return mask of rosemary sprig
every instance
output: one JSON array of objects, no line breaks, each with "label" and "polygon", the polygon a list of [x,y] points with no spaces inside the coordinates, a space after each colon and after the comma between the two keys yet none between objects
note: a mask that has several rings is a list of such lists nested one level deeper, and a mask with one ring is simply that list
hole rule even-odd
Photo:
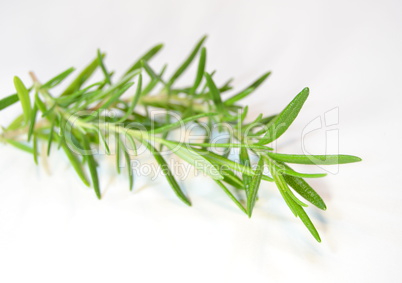
[{"label": "rosemary sprig", "polygon": [[[323,200],[304,179],[322,177],[326,174],[307,174],[294,171],[287,163],[328,165],[358,162],[360,158],[348,155],[298,155],[275,153],[273,148],[266,146],[281,137],[296,118],[309,94],[309,89],[305,88],[277,115],[266,116],[260,115],[253,122],[245,123],[248,108],[237,103],[255,91],[269,77],[270,71],[264,74],[246,88],[228,98],[223,98],[223,93],[231,89],[230,80],[220,88],[213,79],[214,72],[206,71],[206,50],[203,46],[206,37],[202,37],[190,54],[168,80],[164,78],[166,67],[156,73],[149,62],[162,49],[163,45],[157,45],[148,51],[130,66],[120,79],[112,78],[113,72],[109,72],[104,61],[105,55],[98,50],[95,59],[77,75],[60,95],[53,95],[54,88],[64,82],[75,71],[71,67],[42,84],[32,73],[32,85],[29,89],[18,77],[14,78],[16,93],[0,100],[0,111],[19,101],[23,112],[0,134],[0,140],[33,155],[34,161],[38,163],[38,141],[47,143],[47,155],[54,144],[63,149],[76,172],[85,185],[92,186],[97,197],[101,198],[102,193],[98,175],[98,163],[96,159],[96,149],[100,144],[108,155],[116,154],[117,170],[119,174],[122,153],[127,164],[130,191],[133,186],[134,176],[130,162],[133,154],[137,154],[137,144],[142,144],[155,158],[176,195],[187,205],[191,205],[190,199],[182,190],[160,149],[165,148],[178,157],[213,179],[239,208],[250,217],[257,201],[261,181],[274,182],[287,205],[296,217],[300,218],[316,240],[320,242],[320,235],[302,207],[308,206],[297,198],[294,192],[320,209],[325,210],[326,206]],[[170,140],[167,133],[179,129],[183,131],[194,126],[205,130],[204,142],[193,142],[189,140]],[[185,87],[176,87],[176,82],[194,61],[199,57],[197,70],[192,85]],[[213,142],[212,129],[207,127],[212,127],[228,134],[228,142]],[[97,82],[89,81],[96,71],[101,72],[104,78]],[[165,113],[162,120],[152,114],[154,110]],[[227,153],[217,154],[216,148],[228,149]],[[251,164],[252,156],[258,157],[258,164]],[[232,160],[232,155],[238,155],[239,163]],[[127,97],[135,83],[135,90]],[[171,114],[179,118],[173,122]],[[270,175],[264,173],[267,166]],[[160,86],[161,91],[154,92]]]}]

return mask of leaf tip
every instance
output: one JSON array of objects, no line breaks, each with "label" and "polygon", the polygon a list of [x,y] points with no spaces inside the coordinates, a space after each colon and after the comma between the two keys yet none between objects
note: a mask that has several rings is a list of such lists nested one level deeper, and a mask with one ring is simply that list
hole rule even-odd
[{"label": "leaf tip", "polygon": [[162,43],[158,43],[160,44],[157,44],[154,48],[155,53],[160,51],[164,46],[164,44]]}]

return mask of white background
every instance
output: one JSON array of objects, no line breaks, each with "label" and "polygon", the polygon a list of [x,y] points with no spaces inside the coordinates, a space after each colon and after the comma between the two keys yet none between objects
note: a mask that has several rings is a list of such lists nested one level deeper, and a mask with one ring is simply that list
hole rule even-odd
[{"label": "white background", "polygon": [[[401,282],[402,193],[400,165],[402,141],[400,111],[402,100],[402,5],[400,1],[130,1],[4,1],[0,5],[0,98],[13,92],[12,76],[17,75],[29,82],[28,71],[33,70],[41,80],[45,80],[71,66],[80,68],[93,58],[98,47],[108,53],[108,66],[122,72],[143,52],[156,43],[165,42],[165,50],[151,63],[157,68],[167,61],[172,71],[202,35],[208,34],[208,71],[217,70],[216,78],[220,83],[233,75],[235,87],[243,87],[267,70],[273,70],[273,76],[246,102],[251,108],[251,119],[260,113],[271,114],[278,112],[305,86],[310,86],[311,94],[297,121],[279,141],[278,150],[284,152],[301,152],[302,129],[311,121],[334,108],[339,109],[339,124],[330,129],[339,129],[339,152],[361,156],[362,163],[341,166],[336,174],[311,182],[324,197],[328,207],[324,214],[313,208],[309,210],[324,241],[319,245],[283,204],[273,184],[263,184],[261,196],[251,220],[240,213],[221,191],[205,178],[190,178],[184,185],[194,205],[190,209],[177,200],[164,181],[151,182],[143,177],[136,181],[134,193],[129,193],[125,176],[112,177],[113,163],[105,160],[102,170],[103,200],[98,202],[91,190],[82,186],[62,153],[55,152],[49,161],[51,176],[41,166],[36,167],[28,155],[5,145],[0,146],[0,282],[158,282],[167,281],[188,282],[356,282]],[[324,128],[305,138],[305,147],[317,154],[325,152],[326,141]],[[0,124],[4,126],[21,109],[16,105],[0,113]]]}]

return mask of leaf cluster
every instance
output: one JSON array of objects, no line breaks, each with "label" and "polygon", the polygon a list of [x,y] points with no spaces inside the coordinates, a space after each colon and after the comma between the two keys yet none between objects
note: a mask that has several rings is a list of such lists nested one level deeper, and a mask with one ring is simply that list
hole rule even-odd
[{"label": "leaf cluster", "polygon": [[[207,71],[207,52],[204,46],[205,36],[194,47],[184,61],[167,76],[166,65],[161,70],[155,70],[150,63],[162,48],[162,43],[153,47],[132,64],[120,78],[116,78],[115,73],[108,70],[104,61],[106,55],[98,51],[94,59],[65,86],[76,69],[69,68],[42,84],[32,72],[32,84],[29,88],[18,77],[14,78],[16,93],[0,100],[0,111],[19,101],[22,112],[11,124],[3,129],[0,140],[29,153],[37,164],[39,154],[38,141],[46,145],[44,156],[49,155],[54,147],[62,149],[79,177],[86,186],[91,186],[99,199],[102,195],[101,185],[99,181],[97,148],[102,147],[107,155],[115,155],[117,172],[121,174],[120,165],[123,159],[126,163],[130,190],[134,189],[134,176],[130,161],[137,153],[138,146],[143,145],[155,158],[175,194],[187,205],[191,205],[190,199],[180,186],[166,160],[164,148],[211,178],[240,210],[250,217],[257,202],[262,181],[274,182],[285,202],[295,216],[300,218],[316,240],[320,242],[320,236],[304,209],[307,202],[323,210],[327,209],[324,201],[304,179],[323,177],[321,173],[313,174],[301,173],[292,169],[289,164],[323,165],[340,164],[361,161],[358,157],[347,155],[300,155],[276,153],[269,145],[283,135],[295,119],[309,95],[309,89],[305,88],[277,115],[266,116],[262,114],[253,121],[246,123],[248,108],[241,105],[242,100],[254,92],[269,77],[270,72],[265,73],[245,88],[231,95],[226,94],[232,89],[231,80],[219,86],[214,79],[215,72]],[[212,142],[212,132],[206,129],[203,141],[198,143],[182,142],[170,138],[169,133],[176,129],[182,129],[191,124],[212,128],[218,124],[218,129],[228,137],[225,143]],[[192,85],[179,88],[177,82],[193,63],[197,64]],[[173,122],[169,115],[162,119],[158,119],[149,114],[156,109],[167,113],[172,111],[182,118]],[[92,78],[96,70],[103,74],[102,79],[94,82]],[[64,90],[58,90],[64,83]]]}]

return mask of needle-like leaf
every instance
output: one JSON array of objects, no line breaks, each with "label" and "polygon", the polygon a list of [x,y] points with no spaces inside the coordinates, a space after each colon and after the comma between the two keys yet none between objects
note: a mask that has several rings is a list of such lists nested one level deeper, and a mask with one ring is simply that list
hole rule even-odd
[{"label": "needle-like leaf", "polygon": [[[317,241],[317,242],[321,242],[321,238],[320,238],[319,234],[314,225],[304,210],[301,206],[295,203],[295,207],[298,217],[299,217],[310,232]],[[290,200],[293,201],[293,200],[294,199]]]},{"label": "needle-like leaf", "polygon": [[141,95],[142,85],[142,74],[139,74],[138,82],[135,95],[134,95],[131,103],[130,106],[123,117],[120,118],[117,123],[120,123],[125,121],[131,115],[134,110],[134,109],[138,102]]},{"label": "needle-like leaf", "polygon": [[297,199],[292,193],[288,187],[283,176],[279,173],[277,171],[273,163],[268,158],[264,158],[268,164],[270,171],[274,178],[274,180],[279,189],[280,192],[286,203],[289,207],[295,216],[300,218],[304,224],[317,241],[321,242],[320,237],[316,229],[302,207]]},{"label": "needle-like leaf", "polygon": [[159,78],[161,78],[166,70],[167,66],[168,65],[164,65],[163,67],[157,76],[157,78],[152,79],[142,91],[141,94],[141,96],[144,96],[150,93],[156,86],[160,81]]},{"label": "needle-like leaf", "polygon": [[264,167],[264,161],[262,157],[260,157],[259,161],[255,170],[255,174],[251,181],[249,185],[247,196],[247,213],[250,218],[252,216],[252,212],[256,201],[257,200],[258,190],[260,186],[262,175]]},{"label": "needle-like leaf", "polygon": [[33,154],[34,152],[33,148],[21,142],[16,141],[11,139],[6,139],[8,138],[4,139],[7,142],[11,145],[19,149],[29,153]]},{"label": "needle-like leaf", "polygon": [[236,205],[238,207],[246,214],[247,214],[247,212],[243,205],[239,202],[239,201],[230,191],[221,181],[217,180],[215,180],[215,181],[229,197]]},{"label": "needle-like leaf", "polygon": [[37,137],[34,133],[33,138],[33,156],[34,162],[37,166],[38,164],[38,150]]},{"label": "needle-like leaf", "polygon": [[31,117],[29,122],[28,137],[28,141],[30,141],[32,134],[33,134],[35,125],[36,119],[38,108],[36,103],[35,103],[31,112]]},{"label": "needle-like leaf", "polygon": [[53,88],[58,85],[70,75],[75,69],[76,68],[69,68],[51,79],[45,83],[40,86],[40,89],[49,89]]},{"label": "needle-like leaf", "polygon": [[213,102],[214,102],[216,108],[219,113],[223,114],[226,112],[223,104],[222,101],[220,93],[217,87],[210,74],[206,73],[204,75],[207,81],[207,84],[211,94]]},{"label": "needle-like leaf", "polygon": [[28,90],[23,83],[20,78],[15,76],[14,79],[14,85],[16,89],[19,99],[21,103],[25,119],[26,124],[27,123],[31,117],[31,104]]},{"label": "needle-like leaf", "polygon": [[110,85],[111,85],[111,79],[110,74],[107,70],[103,60],[104,56],[98,48],[97,53],[97,57],[99,66],[100,66],[103,73],[105,77],[106,83]]},{"label": "needle-like leaf", "polygon": [[298,164],[315,165],[328,165],[343,164],[357,162],[361,161],[361,158],[355,156],[347,155],[304,155],[282,154],[269,152],[268,154],[272,159],[283,162],[290,163]]},{"label": "needle-like leaf", "polygon": [[[251,167],[251,165],[248,153],[247,148],[243,147],[241,147],[239,156],[240,164],[244,165],[246,167]],[[243,173],[242,175],[243,181],[243,182],[247,195],[249,194],[249,190],[250,184],[252,180],[251,176],[248,175]]]},{"label": "needle-like leaf", "polygon": [[265,134],[257,144],[267,144],[277,139],[285,132],[295,119],[300,111],[309,94],[309,88],[304,88],[286,107],[280,114],[273,119],[268,128]]},{"label": "needle-like leaf", "polygon": [[169,168],[168,164],[166,162],[159,152],[147,141],[143,140],[143,143],[153,155],[160,166],[166,178],[176,195],[186,204],[190,206],[191,206],[191,204],[190,200],[189,200],[181,189]]},{"label": "needle-like leaf", "polygon": [[164,141],[163,144],[171,150],[176,155],[180,157],[187,162],[192,165],[198,170],[203,172],[212,178],[216,180],[222,180],[223,176],[219,172],[211,163],[211,162],[206,159],[195,151],[189,147],[182,145],[178,145],[169,141]]},{"label": "needle-like leaf", "polygon": [[[134,178],[132,169],[131,165],[131,161],[130,156],[127,149],[126,148],[123,152],[125,158],[127,169],[127,171],[129,179],[129,190],[132,191],[134,182]],[[121,140],[119,140],[120,146],[120,147],[124,148],[124,145]]]},{"label": "needle-like leaf", "polygon": [[101,110],[106,109],[118,101],[118,99],[135,83],[131,82],[128,82],[120,88],[114,91],[113,95],[112,95],[97,109],[99,113]]},{"label": "needle-like leaf", "polygon": [[40,110],[42,113],[46,113],[47,111],[46,105],[45,104],[40,98],[38,94],[39,93],[35,93],[35,104],[39,111]]},{"label": "needle-like leaf", "polygon": [[201,50],[198,66],[196,77],[192,87],[190,90],[190,94],[193,96],[200,84],[204,75],[206,62],[206,49],[204,46]]},{"label": "needle-like leaf", "polygon": [[110,155],[110,149],[108,144],[107,139],[105,135],[102,131],[99,131],[99,138],[102,143],[104,148],[106,152],[106,154]]},{"label": "needle-like leaf", "polygon": [[12,105],[18,101],[19,101],[19,99],[18,94],[15,94],[8,96],[0,100],[0,110],[2,110]]},{"label": "needle-like leaf", "polygon": [[[248,167],[233,161],[217,154],[209,151],[198,149],[193,149],[196,151],[201,155],[212,163],[217,165],[224,166],[238,172],[240,172],[243,174],[254,177],[255,175],[254,169],[253,171],[251,167]],[[272,181],[274,180],[270,177],[265,175],[262,175],[262,180],[268,181]]]},{"label": "needle-like leaf", "polygon": [[[101,194],[99,185],[99,181],[97,169],[97,164],[94,158],[93,154],[89,154],[87,155],[86,156],[87,162],[91,177],[92,181],[92,185],[98,199],[101,199]],[[84,134],[82,137],[82,144],[85,150],[87,151],[91,151],[90,143],[89,143],[88,139]]]},{"label": "needle-like leaf", "polygon": [[51,148],[53,142],[54,128],[55,124],[55,120],[53,120],[50,127],[50,131],[48,139],[47,152],[47,156],[51,155],[50,154]]},{"label": "needle-like leaf", "polygon": [[234,95],[225,101],[224,104],[229,106],[234,104],[238,101],[246,97],[253,92],[268,78],[271,73],[272,72],[267,72],[259,78],[249,86],[240,92]]},{"label": "needle-like leaf", "polygon": [[245,190],[245,187],[243,181],[230,169],[223,168],[219,168],[219,165],[216,165],[218,166],[214,166],[218,169],[220,169],[220,172],[224,178],[223,181],[237,189]]},{"label": "needle-like leaf", "polygon": [[132,72],[136,70],[141,68],[142,64],[141,61],[145,61],[147,62],[152,58],[163,48],[163,44],[158,44],[152,48],[137,60],[124,74],[123,77]]},{"label": "needle-like leaf", "polygon": [[116,169],[118,174],[122,173],[121,172],[120,168],[121,150],[120,136],[119,133],[115,133],[115,142],[116,160]]},{"label": "needle-like leaf", "polygon": [[303,178],[319,178],[324,177],[328,174],[324,173],[300,173],[295,171],[291,168],[285,164],[279,161],[276,161],[275,164],[277,166],[278,172],[279,170],[282,174],[296,177]]},{"label": "needle-like leaf", "polygon": [[295,200],[285,193],[282,195],[289,206],[297,217],[300,217],[303,223],[313,236],[318,242],[321,242],[321,239],[314,225],[302,207],[294,201]]},{"label": "needle-like leaf", "polygon": [[[99,66],[99,62],[98,58],[95,58],[76,78],[66,89],[60,96],[63,96],[71,94],[79,90],[84,83],[89,79],[98,67]],[[103,53],[102,57],[106,56]]]},{"label": "needle-like leaf", "polygon": [[298,194],[311,203],[317,207],[323,210],[326,210],[326,206],[323,200],[322,199],[314,189],[305,181],[301,178],[296,177],[287,175],[283,175],[284,178],[287,184],[295,190]]},{"label": "needle-like leaf", "polygon": [[180,66],[174,73],[170,79],[167,84],[169,87],[173,85],[174,83],[182,74],[189,66],[192,62],[200,49],[202,46],[207,37],[208,36],[204,36],[197,44],[188,57]]},{"label": "needle-like leaf", "polygon": [[82,181],[86,186],[89,186],[90,184],[82,167],[81,163],[76,156],[71,150],[65,142],[63,137],[60,137],[60,144],[63,149],[65,152],[70,162],[78,175]]}]

